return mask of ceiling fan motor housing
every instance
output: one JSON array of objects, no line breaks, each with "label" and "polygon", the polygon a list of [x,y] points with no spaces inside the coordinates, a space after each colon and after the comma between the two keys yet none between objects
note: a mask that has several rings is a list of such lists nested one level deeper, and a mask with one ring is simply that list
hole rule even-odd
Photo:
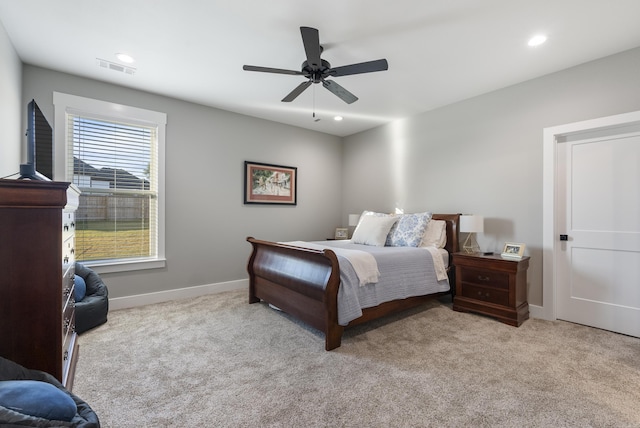
[{"label": "ceiling fan motor housing", "polygon": [[314,83],[321,83],[322,79],[328,76],[331,66],[329,62],[325,60],[321,59],[321,67],[314,67],[313,65],[309,65],[308,61],[304,61],[301,66],[303,75],[308,78]]}]

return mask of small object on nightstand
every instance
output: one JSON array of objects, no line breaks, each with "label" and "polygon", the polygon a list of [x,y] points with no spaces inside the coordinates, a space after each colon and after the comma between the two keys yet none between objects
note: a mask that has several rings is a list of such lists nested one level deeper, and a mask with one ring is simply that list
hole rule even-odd
[{"label": "small object on nightstand", "polygon": [[529,309],[527,299],[527,271],[530,258],[526,256],[519,259],[506,259],[499,255],[491,255],[455,253],[452,261],[456,271],[456,292],[453,302],[453,310],[464,312],[474,312],[497,318],[500,321],[513,326],[520,326],[529,316]]},{"label": "small object on nightstand", "polygon": [[348,239],[348,228],[336,228],[335,233],[335,239],[337,240]]},{"label": "small object on nightstand", "polygon": [[492,252],[484,252],[483,255],[487,256],[495,254]]},{"label": "small object on nightstand", "polygon": [[508,259],[522,259],[524,252],[525,248],[525,244],[517,243],[511,243],[507,242],[504,246],[503,252],[501,254],[502,257]]}]

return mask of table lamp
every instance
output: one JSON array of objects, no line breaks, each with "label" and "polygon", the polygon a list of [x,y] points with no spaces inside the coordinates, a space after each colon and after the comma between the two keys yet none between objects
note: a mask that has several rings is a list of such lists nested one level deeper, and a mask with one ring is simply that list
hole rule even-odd
[{"label": "table lamp", "polygon": [[475,253],[480,252],[480,248],[475,237],[475,233],[482,233],[484,228],[484,220],[483,216],[475,215],[460,215],[460,232],[468,233],[463,245],[463,251],[467,253]]}]

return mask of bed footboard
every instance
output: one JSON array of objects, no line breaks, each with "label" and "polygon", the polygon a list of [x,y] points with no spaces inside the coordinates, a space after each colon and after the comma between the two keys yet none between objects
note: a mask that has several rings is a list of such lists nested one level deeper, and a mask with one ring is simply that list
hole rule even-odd
[{"label": "bed footboard", "polygon": [[263,241],[248,237],[247,241],[252,244],[253,250],[248,263],[249,283],[249,303],[255,303],[261,300],[270,303],[324,333],[326,350],[331,350],[340,346],[343,329],[337,322],[337,296],[340,280],[338,260],[334,252],[330,250],[313,250],[267,241]]}]

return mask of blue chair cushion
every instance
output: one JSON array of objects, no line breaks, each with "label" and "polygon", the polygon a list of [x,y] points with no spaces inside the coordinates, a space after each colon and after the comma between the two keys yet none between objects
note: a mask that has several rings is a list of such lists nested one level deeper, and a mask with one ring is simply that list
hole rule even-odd
[{"label": "blue chair cushion", "polygon": [[74,277],[74,284],[75,282],[74,292],[75,302],[79,302],[83,300],[86,294],[86,283],[84,279],[79,275],[76,274]]},{"label": "blue chair cushion", "polygon": [[77,412],[77,408],[76,404],[71,396],[53,385],[45,382],[29,380],[13,380],[9,381],[0,381],[0,405],[15,412],[35,417],[51,420],[64,421],[68,422],[72,420]]}]

